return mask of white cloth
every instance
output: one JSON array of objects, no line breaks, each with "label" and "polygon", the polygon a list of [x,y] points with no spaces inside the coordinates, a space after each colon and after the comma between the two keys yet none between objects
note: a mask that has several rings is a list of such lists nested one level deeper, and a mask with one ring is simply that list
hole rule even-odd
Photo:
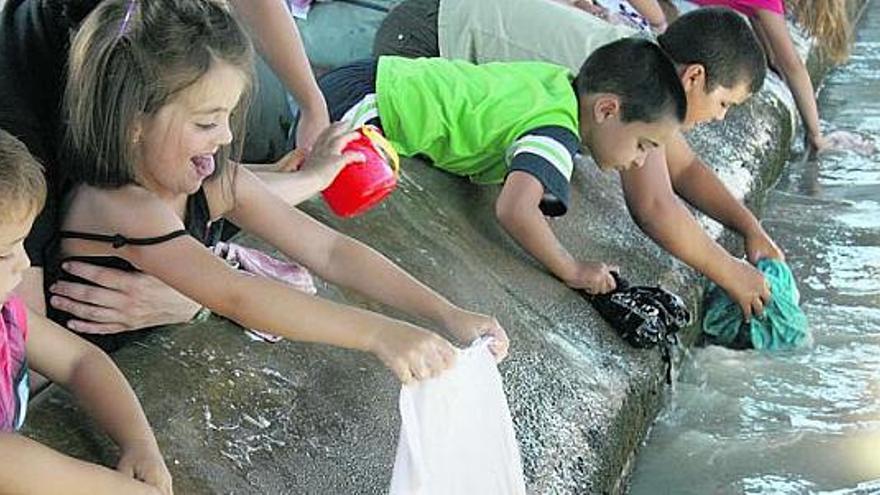
[{"label": "white cloth", "polygon": [[436,378],[422,381],[402,388],[399,402],[402,424],[389,495],[522,495],[526,494],[519,449],[499,372],[485,340],[481,340],[459,353],[455,366]]}]

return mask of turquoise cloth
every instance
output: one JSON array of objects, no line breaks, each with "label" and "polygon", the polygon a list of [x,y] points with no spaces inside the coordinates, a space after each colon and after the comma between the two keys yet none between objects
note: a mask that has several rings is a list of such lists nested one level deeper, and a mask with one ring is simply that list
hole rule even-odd
[{"label": "turquoise cloth", "polygon": [[703,321],[703,332],[710,336],[714,342],[725,345],[746,341],[755,349],[764,350],[780,350],[791,349],[809,345],[811,338],[806,317],[799,305],[800,295],[792,272],[784,262],[770,259],[761,259],[756,266],[764,274],[771,289],[772,295],[771,302],[765,307],[763,318],[752,317],[750,324],[743,323],[741,308],[728,297],[724,290],[713,283],[706,296],[706,308]]}]

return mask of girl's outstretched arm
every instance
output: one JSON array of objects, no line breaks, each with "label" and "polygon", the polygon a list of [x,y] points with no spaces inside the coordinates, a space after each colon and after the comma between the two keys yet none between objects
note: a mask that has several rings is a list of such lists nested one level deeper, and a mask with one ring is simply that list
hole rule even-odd
[{"label": "girl's outstretched arm", "polygon": [[71,458],[18,435],[4,435],[0,441],[0,461],[4,474],[0,474],[0,485],[5,493],[16,493],[12,487],[20,487],[23,493],[81,493],[137,493],[172,494],[171,477],[159,451],[155,438],[136,396],[123,376],[106,354],[84,340],[59,327],[44,317],[31,312],[29,318],[28,360],[31,367],[53,381],[69,390],[77,399],[80,405],[115,442],[120,447],[121,457],[116,471]]},{"label": "girl's outstretched arm", "polygon": [[[342,153],[341,149],[350,142],[360,137],[359,133],[349,130],[349,123],[337,122],[327,127],[317,136],[313,150],[308,153],[299,148],[290,152],[274,164],[260,165],[247,164],[243,165],[258,176],[269,189],[291,206],[296,205],[312,197],[329,186],[344,167],[350,163],[363,160],[361,153],[353,152]],[[339,146],[339,150],[330,150],[330,142],[335,146]]]},{"label": "girl's outstretched arm", "polygon": [[[367,311],[306,294],[287,285],[267,278],[253,276],[233,268],[190,236],[181,236],[156,244],[141,246],[128,244],[116,249],[91,241],[69,240],[77,252],[118,256],[215,312],[249,328],[253,328],[294,340],[320,343],[372,352],[405,382],[433,376],[448,368],[454,360],[454,349],[448,341],[433,333],[414,325]],[[92,199],[106,216],[101,224],[103,230],[117,233],[128,238],[152,238],[183,229],[182,221],[166,204],[147,191],[136,188],[121,190],[95,192]],[[289,209],[282,200],[270,192],[248,171],[241,169],[237,173],[260,185],[261,195],[295,217],[302,214]],[[224,182],[218,180],[216,188],[207,183],[209,203],[216,204]],[[310,231],[293,229],[303,242],[309,242]],[[130,211],[139,211],[138,217],[131,217]],[[229,178],[236,184],[241,180]]]},{"label": "girl's outstretched arm", "polygon": [[247,170],[239,170],[235,182],[235,208],[227,215],[231,220],[252,234],[256,235],[315,272],[324,279],[359,292],[378,302],[397,308],[411,315],[429,320],[443,327],[462,341],[468,342],[481,335],[488,334],[495,336],[499,344],[493,348],[498,359],[506,355],[507,335],[494,318],[464,310],[416,279],[377,251],[316,221],[298,210],[287,208],[281,200],[267,193],[264,185]]}]

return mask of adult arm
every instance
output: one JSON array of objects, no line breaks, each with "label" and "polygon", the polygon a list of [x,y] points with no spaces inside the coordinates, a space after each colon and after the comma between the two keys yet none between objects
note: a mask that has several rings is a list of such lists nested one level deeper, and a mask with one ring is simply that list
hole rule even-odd
[{"label": "adult arm", "polygon": [[330,122],[325,99],[320,91],[311,69],[299,32],[293,19],[282,0],[231,0],[232,5],[243,21],[249,28],[257,47],[275,73],[299,103],[301,113],[297,131],[297,146],[309,150],[322,130],[328,126]]},{"label": "adult arm", "polygon": [[629,0],[629,2],[635,10],[639,12],[649,23],[654,31],[657,33],[661,33],[665,31],[667,27],[667,20],[665,15],[657,0]]}]

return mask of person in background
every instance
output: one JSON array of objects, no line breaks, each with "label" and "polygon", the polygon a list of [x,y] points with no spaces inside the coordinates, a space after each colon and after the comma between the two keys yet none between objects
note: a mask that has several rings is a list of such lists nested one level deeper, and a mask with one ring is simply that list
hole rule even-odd
[{"label": "person in background", "polygon": [[624,23],[642,30],[658,34],[664,32],[668,25],[666,15],[657,0],[574,0],[555,0],[584,10],[609,22],[617,24]]},{"label": "person in background", "polygon": [[[806,66],[795,48],[785,17],[784,0],[689,0],[701,6],[722,6],[732,8],[748,17],[765,50],[770,65],[783,78],[790,89],[805,127],[807,142],[812,153],[819,153],[838,148],[847,148],[865,152],[866,144],[862,139],[846,131],[838,131],[827,134],[822,131],[816,97],[816,93]],[[836,63],[846,61],[851,43],[851,27],[847,16],[845,0],[799,0],[795,9],[796,17],[809,33],[817,37],[820,49]]]}]

